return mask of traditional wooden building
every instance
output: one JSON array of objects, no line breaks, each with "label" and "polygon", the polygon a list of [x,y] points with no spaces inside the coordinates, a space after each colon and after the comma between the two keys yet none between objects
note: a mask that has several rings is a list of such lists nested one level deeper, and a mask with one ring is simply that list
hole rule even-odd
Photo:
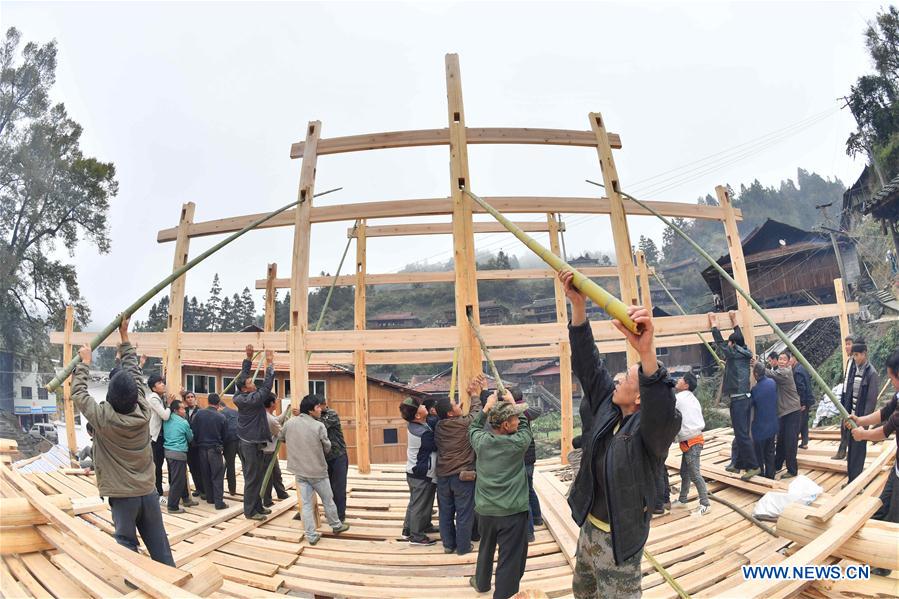
[{"label": "traditional wooden building", "polygon": [[[369,401],[370,442],[373,462],[397,463],[406,460],[406,423],[400,416],[398,406],[406,396],[423,397],[423,393],[404,385],[378,379],[370,376],[366,378]],[[350,368],[337,365],[309,364],[309,392],[320,394],[328,398],[328,405],[340,414],[351,465],[356,463],[356,429],[354,392],[355,374]],[[201,406],[205,406],[208,393],[218,392],[227,387],[240,368],[240,364],[190,360],[184,360],[183,365],[183,388],[195,393]],[[274,393],[284,406],[289,406],[291,393],[289,369],[286,364],[276,364]],[[222,395],[225,403],[233,408],[233,394]]]},{"label": "traditional wooden building", "polygon": [[372,329],[416,328],[422,327],[421,320],[414,314],[410,312],[393,312],[391,313],[383,313],[367,318],[366,323],[367,328]]},{"label": "traditional wooden building", "polygon": [[[840,277],[840,270],[832,241],[827,234],[803,230],[768,218],[744,239],[742,246],[752,296],[762,307],[773,308],[836,302],[833,280]],[[711,266],[701,272],[711,290],[722,298],[725,310],[735,309],[737,304],[735,291]],[[860,277],[856,249],[849,241],[839,240],[838,245],[846,274],[846,282],[850,285]],[[730,255],[725,255],[718,259],[718,264],[732,274]]]}]

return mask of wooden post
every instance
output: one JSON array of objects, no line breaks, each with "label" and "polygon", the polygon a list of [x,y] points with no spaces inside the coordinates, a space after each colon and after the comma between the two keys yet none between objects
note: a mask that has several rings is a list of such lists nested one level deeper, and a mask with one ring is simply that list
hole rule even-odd
[{"label": "wooden post", "polygon": [[[562,341],[559,345],[561,424],[561,435],[560,439],[561,459],[562,464],[568,464],[567,454],[572,449],[573,429],[573,397],[571,355],[570,342]],[[567,327],[568,319],[565,294],[560,281],[555,277],[554,284],[557,322]],[[550,250],[557,255],[560,255],[559,233],[559,224],[553,213],[547,213],[547,220],[549,227]]]},{"label": "wooden post", "polygon": [[[645,255],[641,249],[636,252],[636,258],[640,280],[641,298],[641,304],[651,312],[653,308],[652,304],[648,266],[646,262]],[[655,344],[653,340],[653,351],[655,351]]]},{"label": "wooden post", "polygon": [[[371,459],[369,419],[369,406],[367,390],[367,369],[364,349],[357,349],[353,351],[354,359],[354,381],[355,413],[356,463],[359,474],[369,474]],[[356,233],[356,273],[354,307],[354,330],[364,330],[366,326],[366,288],[365,284],[366,264],[366,220],[360,220]]]},{"label": "wooden post", "polygon": [[[301,399],[308,393],[308,374],[306,342],[305,336],[308,328],[308,285],[311,230],[311,215],[317,159],[317,148],[322,124],[318,121],[310,121],[307,127],[305,151],[302,162],[298,194],[300,201],[295,210],[291,279],[291,300],[289,334],[291,397],[291,409],[298,409]],[[297,511],[302,512],[302,498],[298,491],[297,496]],[[319,523],[318,506],[314,504],[315,524]]]},{"label": "wooden post", "polygon": [[[747,293],[751,293],[741,242],[734,211],[731,200],[726,188],[722,186],[716,186],[715,190],[720,205],[724,212],[724,224],[728,249],[732,267],[733,278]],[[754,355],[756,352],[755,337],[753,323],[753,310],[746,300],[739,294],[736,294],[738,310],[740,317],[741,329],[747,347]]]},{"label": "wooden post", "polygon": [[[168,320],[166,331],[167,335],[167,351],[165,372],[167,387],[170,393],[178,393],[183,385],[181,373],[181,336],[183,324],[184,299],[186,279],[186,273],[173,281],[170,287],[170,296]],[[187,264],[190,240],[188,230],[193,221],[195,206],[194,202],[187,202],[182,207],[177,236],[173,264],[173,272]]]},{"label": "wooden post", "polygon": [[[472,378],[482,372],[482,358],[479,345],[468,319],[469,308],[476,325],[480,325],[477,291],[476,267],[472,221],[472,200],[462,191],[462,187],[471,188],[468,166],[467,143],[459,61],[457,54],[447,54],[445,59],[450,141],[450,184],[453,209],[453,235],[456,309],[456,325],[459,337],[460,357],[458,365],[458,373],[461,389],[465,387]],[[463,414],[467,414],[469,409],[469,398],[464,392],[461,396]]]},{"label": "wooden post", "polygon": [[843,349],[846,337],[850,335],[850,331],[847,307],[844,292],[843,280],[839,278],[834,280],[835,297],[840,310],[839,318],[840,334],[840,340],[838,345],[840,352],[840,360],[843,371],[844,378],[846,374],[847,359],[844,354]]},{"label": "wooden post", "polygon": [[[74,407],[71,397],[71,376],[65,379],[63,386],[63,401],[67,443],[70,454],[70,458],[74,462],[72,455],[78,452],[75,428],[74,413]],[[67,304],[65,312],[65,322],[63,351],[61,364],[64,365],[70,361],[72,357],[72,347],[71,338],[73,330],[74,321],[73,306]]]},{"label": "wooden post", "polygon": [[[608,134],[601,113],[589,113],[589,121],[596,138],[598,155],[606,194],[610,201],[610,217],[618,271],[620,299],[627,305],[636,305],[638,300],[636,274],[634,269],[632,248],[622,198],[619,192],[620,186]],[[639,362],[639,355],[628,343],[626,349],[628,366]]]},{"label": "wooden post", "polygon": [[275,312],[276,304],[276,293],[275,280],[277,277],[277,263],[270,263],[267,268],[266,288],[265,299],[264,328],[265,332],[271,332],[275,331],[275,326],[276,316]]}]

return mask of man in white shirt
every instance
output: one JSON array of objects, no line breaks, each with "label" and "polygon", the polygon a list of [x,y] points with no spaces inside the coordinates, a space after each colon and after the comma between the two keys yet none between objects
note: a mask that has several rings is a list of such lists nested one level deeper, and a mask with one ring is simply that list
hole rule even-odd
[{"label": "man in white shirt", "polygon": [[162,467],[165,461],[164,452],[164,443],[163,422],[169,420],[171,412],[167,405],[166,396],[166,382],[162,376],[154,373],[148,377],[147,384],[151,392],[146,396],[150,409],[150,417],[149,428],[152,451],[155,468],[155,486],[161,502],[163,502]]},{"label": "man in white shirt", "polygon": [[694,514],[705,515],[711,510],[706,485],[700,471],[700,457],[704,442],[702,432],[705,426],[701,405],[693,393],[697,385],[697,378],[689,372],[676,382],[676,407],[682,417],[682,423],[677,438],[683,453],[680,471],[681,479],[680,498],[672,504],[672,509],[686,507],[691,482],[696,485],[699,496],[700,507]]}]

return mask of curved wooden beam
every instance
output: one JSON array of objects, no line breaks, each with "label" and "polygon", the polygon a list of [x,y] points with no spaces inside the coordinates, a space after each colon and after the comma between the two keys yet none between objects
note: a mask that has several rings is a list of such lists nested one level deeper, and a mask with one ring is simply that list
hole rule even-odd
[{"label": "curved wooden beam", "polygon": [[[438,271],[434,272],[409,272],[374,274],[365,274],[366,285],[377,285],[423,283],[439,283],[454,282],[454,271]],[[476,271],[476,280],[517,280],[554,279],[556,275],[555,271],[545,268],[533,269],[487,270]],[[617,270],[615,266],[609,267],[591,267],[579,269],[581,273],[589,277],[617,277]],[[334,277],[330,276],[309,277],[309,287],[328,287],[334,282]],[[336,286],[354,286],[356,282],[356,274],[337,277]],[[285,278],[275,279],[274,283],[275,289],[290,288],[290,279]],[[267,279],[256,279],[256,289],[266,289]]]},{"label": "curved wooden beam", "polygon": [[[449,198],[431,198],[367,202],[311,207],[311,223],[346,221],[369,219],[445,215],[452,214],[452,204]],[[573,197],[484,197],[486,201],[502,213],[539,213],[610,214],[609,198]],[[723,220],[725,216],[721,207],[674,202],[647,201],[646,204],[665,216],[707,220]],[[237,231],[258,219],[266,213],[261,213],[200,222],[188,225],[188,237],[194,237],[222,234]],[[293,208],[256,227],[260,229],[293,225],[295,212]],[[628,216],[651,216],[650,212],[629,200],[623,201]],[[158,243],[173,241],[177,238],[178,227],[159,230],[157,238]],[[735,210],[735,217],[740,221],[742,212]],[[478,213],[485,212],[478,205],[473,210]]]},{"label": "curved wooden beam", "polygon": [[[372,133],[319,140],[317,155],[342,153],[382,149],[444,145],[449,145],[449,132],[448,128]],[[550,145],[585,147],[596,147],[596,139],[591,131],[536,128],[476,128],[466,127],[467,140],[469,144],[507,144]],[[296,142],[291,145],[290,155],[292,159],[302,158],[305,148],[305,142]],[[609,137],[613,148],[618,149],[622,148],[619,134],[610,133]]]},{"label": "curved wooden beam", "polygon": [[[398,224],[367,227],[366,237],[383,237],[429,235],[452,234],[452,223],[424,223],[416,224]],[[485,233],[508,233],[507,229],[498,222],[474,222],[473,227],[474,234]],[[526,232],[549,232],[550,228],[546,222],[517,222],[514,224]],[[357,236],[353,227],[347,229],[347,236],[351,238]],[[566,231],[564,223],[559,223],[559,231]]]}]

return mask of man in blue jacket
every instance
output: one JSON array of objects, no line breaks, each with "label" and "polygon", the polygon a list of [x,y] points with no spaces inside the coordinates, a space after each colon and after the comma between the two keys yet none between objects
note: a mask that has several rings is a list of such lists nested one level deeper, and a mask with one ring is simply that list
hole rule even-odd
[{"label": "man in blue jacket", "polygon": [[753,373],[756,383],[751,392],[751,405],[754,414],[751,427],[751,431],[755,450],[762,476],[773,480],[775,476],[775,440],[779,427],[777,412],[777,390],[775,381],[767,376],[764,363],[758,362],[753,365]]},{"label": "man in blue jacket", "polygon": [[425,405],[408,396],[399,407],[402,418],[408,422],[407,449],[406,478],[410,493],[404,524],[403,536],[407,538],[410,544],[426,546],[435,544],[436,540],[429,538],[426,533],[437,531],[431,523],[434,499],[436,494],[436,464],[437,450],[434,431],[437,421],[436,417],[432,420]]},{"label": "man in blue jacket", "polygon": [[586,314],[586,297],[572,285],[573,273],[564,270],[559,276],[573,310],[569,330],[573,369],[585,393],[580,406],[583,456],[568,499],[574,521],[581,527],[572,587],[575,598],[638,597],[641,592],[641,561],[643,548],[648,537],[652,507],[656,499],[656,477],[681,426],[681,414],[677,411],[673,384],[664,366],[657,361],[653,345],[654,328],[650,311],[640,306],[628,306],[628,315],[643,329],[640,335],[634,334],[617,321],[612,322],[639,355],[641,362],[612,377],[600,356]]},{"label": "man in blue jacket", "polygon": [[809,434],[809,417],[811,410],[815,403],[810,376],[805,368],[798,361],[795,356],[790,355],[790,365],[793,371],[795,385],[800,397],[800,429],[801,443],[799,448],[804,449],[808,449]]}]

